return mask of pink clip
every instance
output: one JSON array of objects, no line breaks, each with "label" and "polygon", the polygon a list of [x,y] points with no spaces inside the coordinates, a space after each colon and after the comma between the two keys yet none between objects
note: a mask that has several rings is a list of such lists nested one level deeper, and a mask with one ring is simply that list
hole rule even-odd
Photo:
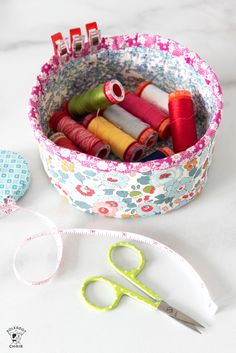
[{"label": "pink clip", "polygon": [[100,44],[101,38],[101,34],[100,30],[99,30],[96,22],[94,22],[86,24],[86,28],[89,44],[90,42],[91,47],[96,47]]},{"label": "pink clip", "polygon": [[75,29],[70,29],[70,46],[71,52],[75,55],[73,56],[78,56],[82,49],[83,49],[84,45],[84,37],[81,33],[81,29],[79,28],[73,28]]},{"label": "pink clip", "polygon": [[68,49],[65,41],[62,36],[61,32],[59,32],[51,36],[51,38],[53,43],[54,51],[55,55],[60,57],[64,57],[68,55]]}]

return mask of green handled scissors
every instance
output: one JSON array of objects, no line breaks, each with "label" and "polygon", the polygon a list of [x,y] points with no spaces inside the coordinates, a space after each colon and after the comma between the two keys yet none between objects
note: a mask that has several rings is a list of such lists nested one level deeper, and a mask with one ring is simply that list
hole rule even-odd
[{"label": "green handled scissors", "polygon": [[[124,277],[143,292],[149,297],[153,299],[153,301],[133,291],[106,278],[100,276],[92,277],[86,280],[83,284],[81,288],[81,294],[87,304],[94,309],[100,311],[108,311],[114,309],[118,305],[120,300],[122,296],[126,295],[146,304],[155,309],[158,309],[167,314],[171,317],[175,319],[186,326],[200,333],[202,332],[198,329],[204,327],[199,323],[162,300],[160,296],[155,293],[136,278],[141,271],[144,267],[145,263],[145,258],[143,252],[137,247],[131,243],[127,242],[118,242],[110,247],[108,251],[107,256],[108,261],[113,268]],[[115,294],[115,298],[112,304],[108,305],[110,306],[101,307],[91,302],[86,295],[86,289],[89,284],[97,281],[104,282],[112,286]],[[112,256],[114,250],[121,247],[125,247],[129,248],[137,253],[139,257],[140,261],[137,267],[129,270],[121,269],[114,261]]]}]

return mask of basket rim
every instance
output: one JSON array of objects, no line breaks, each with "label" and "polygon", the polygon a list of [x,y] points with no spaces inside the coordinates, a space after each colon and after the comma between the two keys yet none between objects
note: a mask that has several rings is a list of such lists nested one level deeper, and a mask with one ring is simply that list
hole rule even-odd
[{"label": "basket rim", "polygon": [[[59,157],[68,161],[82,164],[83,166],[101,171],[112,171],[128,173],[133,172],[137,172],[141,173],[151,171],[163,170],[183,164],[192,159],[212,141],[220,124],[223,105],[222,92],[218,78],[212,69],[199,55],[175,41],[171,39],[156,35],[137,33],[133,35],[123,35],[103,38],[98,50],[122,50],[129,47],[145,47],[151,49],[156,49],[169,52],[173,56],[181,57],[185,60],[186,64],[190,65],[199,75],[203,77],[206,83],[210,87],[216,103],[216,109],[206,132],[196,144],[184,151],[162,159],[145,162],[138,162],[132,163],[107,160],[102,160],[98,158],[81,152],[69,150],[56,145],[43,133],[39,118],[38,109],[40,105],[40,99],[44,92],[44,88],[50,79],[50,75],[58,72],[68,61],[72,59],[72,54],[68,55],[67,61],[63,64],[59,62],[58,57],[54,55],[50,60],[41,67],[41,71],[37,78],[36,83],[32,89],[29,101],[30,110],[28,115],[33,129],[35,137],[39,144],[46,148],[49,153],[55,154]],[[88,55],[90,48],[87,42],[82,56]]]}]

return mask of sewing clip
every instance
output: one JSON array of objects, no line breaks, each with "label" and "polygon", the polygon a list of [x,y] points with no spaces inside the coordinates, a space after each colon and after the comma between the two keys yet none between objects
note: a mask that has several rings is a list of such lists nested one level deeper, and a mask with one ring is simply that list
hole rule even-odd
[{"label": "sewing clip", "polygon": [[63,39],[61,32],[59,32],[51,36],[52,41],[53,43],[54,51],[55,55],[63,59],[65,59],[68,55],[68,47],[65,39]]},{"label": "sewing clip", "polygon": [[84,37],[81,33],[81,29],[79,28],[73,28],[75,29],[70,29],[70,48],[71,52],[74,57],[78,57],[82,51],[84,47]]},{"label": "sewing clip", "polygon": [[92,50],[96,50],[101,41],[101,34],[100,30],[99,30],[96,22],[94,22],[86,24],[86,29],[89,43]]}]

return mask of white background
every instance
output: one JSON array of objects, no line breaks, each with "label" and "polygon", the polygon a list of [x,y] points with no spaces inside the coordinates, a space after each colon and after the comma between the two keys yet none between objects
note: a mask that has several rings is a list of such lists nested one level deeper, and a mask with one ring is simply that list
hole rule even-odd
[{"label": "white background", "polygon": [[[82,242],[89,260],[85,275],[105,274],[101,255],[101,267],[97,266],[99,245],[91,240],[87,244],[85,239],[81,240],[67,241],[62,270],[51,283],[39,288],[28,287],[16,281],[11,268],[12,254],[17,244],[29,233],[40,231],[43,225],[35,218],[24,214],[1,220],[0,261],[0,352],[9,352],[10,338],[6,332],[9,327],[16,325],[24,327],[27,331],[22,339],[22,352],[66,353],[119,352],[150,353],[221,352],[228,353],[235,352],[236,338],[236,303],[235,299],[236,285],[236,263],[235,259],[236,239],[236,202],[235,103],[236,73],[235,67],[236,57],[235,41],[236,37],[236,6],[234,0],[222,1],[215,0],[201,1],[194,0],[168,1],[153,0],[121,2],[88,0],[84,1],[69,0],[65,1],[0,0],[0,148],[13,150],[21,154],[28,160],[32,174],[31,188],[18,204],[48,215],[60,228],[99,228],[134,232],[150,236],[168,245],[187,259],[198,272],[206,283],[213,299],[219,307],[213,325],[201,336],[172,323],[162,316],[153,313],[131,300],[125,300],[117,310],[105,316],[97,316],[86,309],[77,297],[76,292],[81,282],[77,274],[81,273],[77,259],[79,255],[78,248]],[[108,219],[81,213],[67,204],[54,189],[43,170],[27,116],[29,93],[41,66],[53,54],[50,35],[58,31],[66,35],[70,29],[96,20],[104,35],[140,32],[157,33],[176,40],[195,51],[212,66],[222,84],[225,104],[222,121],[217,138],[214,159],[210,170],[208,183],[200,197],[187,206],[164,216],[135,220]],[[106,249],[105,243],[101,239],[101,249]],[[183,295],[182,302],[190,300]],[[155,273],[158,279],[158,265]]]}]

